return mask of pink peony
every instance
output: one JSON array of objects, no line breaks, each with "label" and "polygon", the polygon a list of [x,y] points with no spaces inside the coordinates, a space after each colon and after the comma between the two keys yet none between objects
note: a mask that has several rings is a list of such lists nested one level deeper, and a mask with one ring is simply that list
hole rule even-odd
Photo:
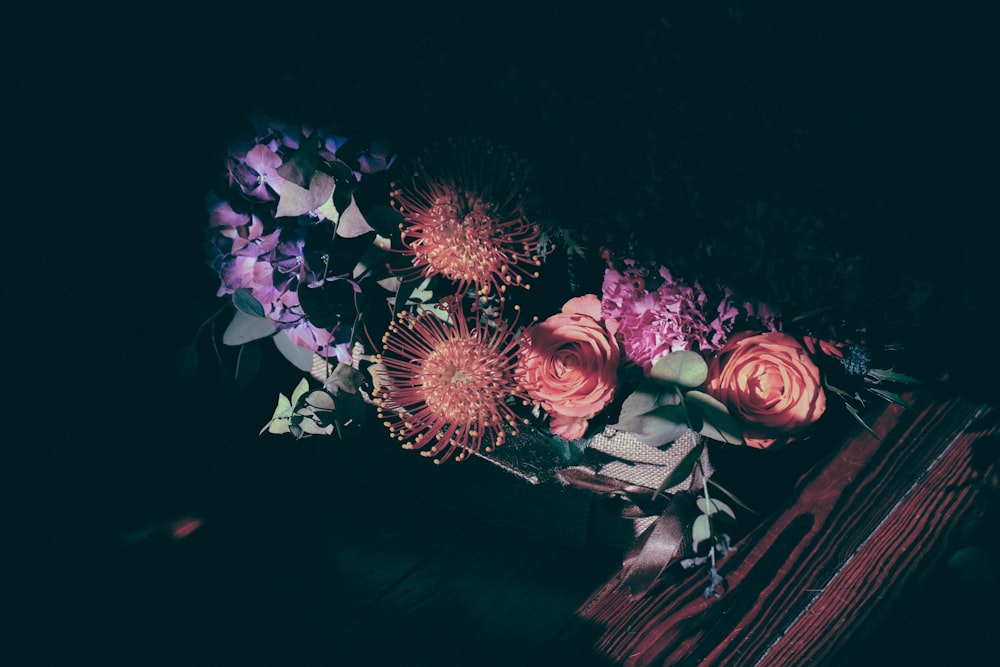
[{"label": "pink peony", "polygon": [[562,312],[526,328],[521,340],[522,345],[517,372],[519,382],[529,396],[549,414],[552,434],[567,440],[579,439],[585,434],[589,420],[613,400],[621,351],[615,339],[616,322],[602,321],[599,300],[595,294],[572,299],[563,306]]}]

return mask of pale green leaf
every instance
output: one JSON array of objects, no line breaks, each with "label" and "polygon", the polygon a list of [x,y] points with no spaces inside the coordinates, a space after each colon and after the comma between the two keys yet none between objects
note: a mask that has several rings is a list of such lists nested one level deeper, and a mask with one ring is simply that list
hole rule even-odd
[{"label": "pale green leaf", "polygon": [[311,372],[313,361],[313,352],[292,342],[285,330],[279,330],[273,337],[276,347],[282,355],[298,369],[305,372]]},{"label": "pale green leaf", "polygon": [[695,352],[681,350],[669,354],[655,363],[651,371],[651,378],[667,383],[671,383],[690,388],[701,386],[707,380],[708,367],[701,355]]},{"label": "pale green leaf", "polygon": [[330,199],[334,191],[335,185],[334,177],[322,171],[316,171],[312,176],[308,189],[301,187],[290,181],[284,182],[282,186],[275,217],[293,217],[305,214],[316,210]]},{"label": "pale green leaf", "polygon": [[298,407],[300,400],[306,393],[309,389],[309,383],[306,378],[302,378],[297,385],[291,396],[291,405]]},{"label": "pale green leaf", "polygon": [[269,422],[261,432],[261,435],[265,430],[271,434],[282,435],[290,432],[290,422],[288,418],[280,418],[278,419],[274,419]]},{"label": "pale green leaf", "polygon": [[353,238],[364,234],[373,231],[373,227],[369,224],[359,209],[352,194],[350,203],[340,216],[339,220],[336,227],[336,235],[345,238]]},{"label": "pale green leaf", "polygon": [[675,386],[666,386],[653,379],[645,379],[623,402],[619,415],[620,422],[626,422],[631,419],[647,413],[659,407],[669,405],[678,405],[683,401],[680,393]]},{"label": "pale green leaf", "polygon": [[317,213],[334,223],[337,223],[340,217],[340,213],[336,208],[332,196],[325,202],[315,209]]},{"label": "pale green leaf", "polygon": [[230,346],[242,345],[274,334],[278,326],[271,320],[247,314],[238,310],[223,334],[223,343]]},{"label": "pale green leaf", "polygon": [[709,517],[704,514],[702,514],[695,518],[692,528],[692,534],[693,550],[697,551],[701,542],[710,540],[712,535]]}]

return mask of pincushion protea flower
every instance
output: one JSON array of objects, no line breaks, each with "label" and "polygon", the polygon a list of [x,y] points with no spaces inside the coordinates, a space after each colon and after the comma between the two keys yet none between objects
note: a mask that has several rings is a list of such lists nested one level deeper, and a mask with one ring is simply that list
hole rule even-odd
[{"label": "pincushion protea flower", "polygon": [[457,312],[446,322],[428,311],[420,314],[401,313],[383,337],[384,352],[379,356],[378,383],[374,398],[379,417],[405,449],[426,449],[421,453],[441,463],[457,453],[456,460],[462,460],[481,450],[489,451],[505,442],[508,428],[515,435],[519,419],[507,403],[509,397],[526,398],[518,388],[513,371],[517,361],[517,344],[503,321],[484,322]]},{"label": "pincushion protea flower", "polygon": [[538,278],[535,270],[541,263],[540,227],[531,219],[530,210],[534,200],[526,187],[527,165],[515,156],[481,141],[450,141],[415,161],[405,182],[392,183],[392,202],[406,222],[400,225],[404,253],[410,256],[416,274],[424,278],[440,275],[457,284],[457,293],[464,295],[471,286],[481,298],[493,293],[502,295],[511,284],[528,287],[525,278]]}]

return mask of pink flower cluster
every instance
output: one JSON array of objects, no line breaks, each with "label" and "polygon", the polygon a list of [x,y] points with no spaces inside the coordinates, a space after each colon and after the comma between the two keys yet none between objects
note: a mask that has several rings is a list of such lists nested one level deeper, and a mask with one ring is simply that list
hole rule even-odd
[{"label": "pink flower cluster", "polygon": [[667,268],[661,266],[654,270],[640,265],[634,260],[625,259],[621,269],[611,266],[606,269],[602,287],[602,315],[619,323],[618,333],[628,360],[641,367],[647,376],[656,361],[672,352],[680,350],[710,351],[721,349],[740,311],[732,304],[731,293],[727,290],[714,308],[710,306],[707,294],[697,282],[691,285],[673,277]]}]

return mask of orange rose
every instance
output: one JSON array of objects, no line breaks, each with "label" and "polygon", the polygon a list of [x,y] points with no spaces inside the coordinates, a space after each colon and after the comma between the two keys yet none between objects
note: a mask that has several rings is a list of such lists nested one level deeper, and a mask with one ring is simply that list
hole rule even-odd
[{"label": "orange rose", "polygon": [[528,327],[523,335],[517,376],[526,393],[549,414],[551,432],[564,439],[574,440],[584,436],[589,420],[613,400],[621,351],[614,337],[615,323],[601,321],[600,300],[594,294],[569,300],[561,313]]},{"label": "orange rose", "polygon": [[744,423],[744,440],[749,446],[766,448],[787,443],[821,417],[826,408],[826,398],[820,382],[820,372],[806,350],[791,336],[778,332],[762,333],[745,332],[731,337],[725,346],[709,363],[707,391],[727,406],[735,418]]}]

